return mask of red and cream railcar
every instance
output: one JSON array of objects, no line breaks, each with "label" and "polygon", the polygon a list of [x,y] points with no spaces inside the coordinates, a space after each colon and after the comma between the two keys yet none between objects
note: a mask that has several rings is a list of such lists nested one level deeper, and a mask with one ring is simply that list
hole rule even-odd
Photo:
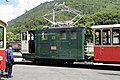
[{"label": "red and cream railcar", "polygon": [[1,70],[5,70],[6,66],[6,50],[5,52],[6,48],[6,28],[7,24],[1,20],[0,21],[0,73],[1,71]]},{"label": "red and cream railcar", "polygon": [[114,24],[112,25],[100,25],[92,26],[93,32],[94,48],[94,61],[101,62],[115,62],[119,63],[120,61],[120,24]]}]

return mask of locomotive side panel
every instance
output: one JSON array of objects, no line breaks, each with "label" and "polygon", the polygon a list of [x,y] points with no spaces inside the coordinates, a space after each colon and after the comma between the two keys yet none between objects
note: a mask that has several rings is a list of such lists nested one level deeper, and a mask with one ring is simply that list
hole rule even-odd
[{"label": "locomotive side panel", "polygon": [[45,30],[39,31],[36,35],[36,50],[37,56],[39,56],[41,58],[59,59],[84,59],[84,30],[81,28],[69,29],[71,28],[67,29],[66,28],[64,29],[59,29]]}]

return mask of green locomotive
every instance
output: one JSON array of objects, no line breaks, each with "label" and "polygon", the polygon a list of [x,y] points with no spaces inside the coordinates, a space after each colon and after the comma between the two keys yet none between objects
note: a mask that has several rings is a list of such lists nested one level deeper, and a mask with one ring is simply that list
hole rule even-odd
[{"label": "green locomotive", "polygon": [[[31,30],[23,31],[21,34],[21,41],[22,45],[21,46],[21,50],[23,58],[27,59],[28,60],[32,60],[36,62],[42,61],[45,62],[55,63],[62,62],[62,63],[67,62],[81,61],[85,60],[86,56],[84,51],[85,33],[85,28],[83,27],[75,27],[74,25],[81,19],[80,14],[81,12],[75,9],[69,7],[65,5],[65,3],[61,4],[55,6],[58,6],[52,9],[52,13],[45,14],[43,17],[43,18],[52,24],[51,27],[52,28],[47,27],[40,30]],[[73,13],[71,14],[75,16],[70,20],[64,20],[64,22],[62,18],[61,17],[62,21],[57,21],[56,17],[59,12],[62,13],[63,13],[63,11],[70,13],[68,14]],[[50,17],[47,17],[51,15],[51,19]],[[74,20],[77,18],[79,20]],[[67,16],[69,17],[71,16]]]},{"label": "green locomotive", "polygon": [[21,34],[21,38],[22,36],[21,41],[22,45],[21,46],[22,57],[28,60],[39,61],[50,61],[57,62],[55,61],[60,62],[66,62],[83,61],[85,59],[84,50],[85,31],[85,28],[83,27],[71,27],[67,28],[53,28],[49,29],[35,30],[31,30],[23,31]]}]

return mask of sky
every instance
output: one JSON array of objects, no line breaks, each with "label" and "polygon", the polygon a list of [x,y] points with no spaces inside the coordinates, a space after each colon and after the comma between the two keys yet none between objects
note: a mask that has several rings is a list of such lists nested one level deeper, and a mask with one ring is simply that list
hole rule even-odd
[{"label": "sky", "polygon": [[47,1],[54,1],[52,0],[7,0],[9,2],[5,2],[7,1],[5,0],[0,0],[0,19],[6,22],[7,22],[18,17],[19,16],[25,13],[26,11],[27,9],[27,11],[41,4],[42,3],[46,2]]}]

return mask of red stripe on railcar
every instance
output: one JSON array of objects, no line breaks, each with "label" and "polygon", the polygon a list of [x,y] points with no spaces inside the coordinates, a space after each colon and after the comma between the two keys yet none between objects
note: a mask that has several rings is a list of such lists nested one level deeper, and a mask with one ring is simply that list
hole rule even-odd
[{"label": "red stripe on railcar", "polygon": [[0,70],[5,70],[6,66],[6,51],[4,50],[0,50]]},{"label": "red stripe on railcar", "polygon": [[96,61],[100,61],[113,62],[120,62],[120,46],[95,46],[94,49],[94,60]]}]

